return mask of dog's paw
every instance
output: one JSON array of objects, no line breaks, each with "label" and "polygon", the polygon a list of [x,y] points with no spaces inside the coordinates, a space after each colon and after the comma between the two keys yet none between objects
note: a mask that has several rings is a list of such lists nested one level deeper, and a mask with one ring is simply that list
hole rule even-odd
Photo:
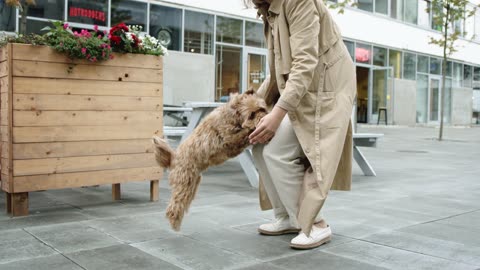
[{"label": "dog's paw", "polygon": [[168,219],[173,230],[178,231],[180,230],[181,223],[184,215],[184,211],[183,211],[182,207],[177,206],[173,205],[169,205],[167,208],[166,212],[166,216]]},{"label": "dog's paw", "polygon": [[153,136],[152,139],[152,143],[156,145],[163,144],[161,143],[166,143],[166,141],[162,138],[158,136]]}]

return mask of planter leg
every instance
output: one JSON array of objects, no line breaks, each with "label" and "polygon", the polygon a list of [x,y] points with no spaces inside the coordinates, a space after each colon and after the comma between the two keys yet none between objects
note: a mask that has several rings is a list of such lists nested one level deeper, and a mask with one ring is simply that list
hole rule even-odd
[{"label": "planter leg", "polygon": [[5,193],[5,197],[6,201],[5,203],[6,211],[7,214],[11,214],[12,210],[12,198],[11,193],[7,193],[9,192]]},{"label": "planter leg", "polygon": [[159,200],[159,180],[154,180],[150,181],[150,201],[155,202]]},{"label": "planter leg", "polygon": [[121,186],[118,182],[118,184],[112,184],[112,199],[115,200],[120,200],[121,198]]},{"label": "planter leg", "polygon": [[25,216],[29,214],[29,209],[28,192],[23,192],[25,193],[12,193],[11,196],[11,207],[12,215],[15,217],[21,216]]}]

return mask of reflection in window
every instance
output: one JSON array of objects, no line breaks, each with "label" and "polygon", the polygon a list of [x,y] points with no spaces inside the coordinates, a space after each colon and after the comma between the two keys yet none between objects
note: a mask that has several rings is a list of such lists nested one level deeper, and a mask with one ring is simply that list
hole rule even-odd
[{"label": "reflection in window", "polygon": [[240,48],[231,47],[220,45],[218,45],[216,51],[216,90],[215,99],[218,101],[226,102],[230,94],[240,92],[241,72],[241,60],[242,54]]},{"label": "reflection in window", "polygon": [[344,45],[345,44],[350,55],[352,59],[353,62],[354,60],[354,43],[350,41],[344,41]]},{"label": "reflection in window", "polygon": [[68,22],[74,22],[88,24],[103,26],[107,26],[108,10],[108,0],[68,0]]},{"label": "reflection in window", "polygon": [[28,12],[28,16],[44,18],[49,19],[64,20],[64,12],[65,0],[36,0],[35,5],[29,6]]},{"label": "reflection in window", "polygon": [[52,27],[52,23],[47,21],[39,21],[28,19],[27,22],[26,26],[26,30],[27,34],[33,33],[36,34],[45,34],[45,31],[42,31],[43,28],[48,26],[51,27]]},{"label": "reflection in window", "polygon": [[4,0],[0,0],[0,31],[8,31],[12,32],[15,31],[15,13],[16,15],[15,9],[7,5]]},{"label": "reflection in window", "polygon": [[263,48],[266,48],[266,43],[265,41],[263,24],[254,22],[246,21],[245,24],[245,45],[248,46]]},{"label": "reflection in window", "polygon": [[374,56],[373,64],[379,66],[386,66],[387,64],[387,50],[386,48],[374,47],[373,52],[373,58]]},{"label": "reflection in window", "polygon": [[463,87],[466,87],[471,88],[472,86],[472,66],[466,65],[464,65],[464,70],[463,68],[464,73],[463,80]]},{"label": "reflection in window", "polygon": [[474,67],[473,78],[474,81],[480,81],[480,67]]},{"label": "reflection in window", "polygon": [[235,19],[217,16],[216,24],[216,40],[219,42],[238,44],[241,45],[242,43],[243,29],[243,24],[242,20]]},{"label": "reflection in window", "polygon": [[138,25],[142,26],[143,30],[141,31],[147,31],[146,27],[147,21],[147,3],[125,0],[111,0],[111,26],[115,25],[119,23],[124,23],[128,25]]},{"label": "reflection in window", "polygon": [[463,78],[463,68],[462,64],[458,63],[454,63],[453,66],[453,82],[455,86],[460,86]]},{"label": "reflection in window", "polygon": [[416,55],[411,53],[404,53],[404,66],[403,77],[404,79],[415,80],[416,78]]},{"label": "reflection in window", "polygon": [[376,13],[380,13],[386,15],[388,15],[388,0],[375,0],[375,11]]},{"label": "reflection in window", "polygon": [[403,20],[403,4],[404,4],[403,0],[392,0],[390,1],[391,9],[390,16],[395,19],[402,20]]},{"label": "reflection in window", "polygon": [[[430,6],[430,2],[428,2],[424,0],[419,0],[418,5],[418,25],[423,27],[430,28],[430,13],[426,11]],[[408,15],[408,11],[406,11],[406,16]]]},{"label": "reflection in window", "polygon": [[435,74],[440,75],[441,73],[441,59],[432,57],[430,57],[430,74]]},{"label": "reflection in window", "polygon": [[359,9],[371,12],[373,12],[373,0],[358,0],[357,2],[357,6]]},{"label": "reflection in window", "polygon": [[357,43],[356,46],[357,44],[355,51],[355,58],[357,63],[365,63],[369,64],[371,63],[371,59],[372,53],[371,45],[369,45]]},{"label": "reflection in window", "polygon": [[425,123],[427,122],[427,118],[428,96],[428,75],[426,75],[418,74],[417,79],[416,112],[416,122],[419,123]]},{"label": "reflection in window", "polygon": [[418,64],[417,66],[418,72],[427,73],[429,72],[429,57],[421,55],[418,55]]},{"label": "reflection in window", "polygon": [[213,26],[214,16],[207,14],[191,11],[185,11],[184,50],[185,52],[205,54],[213,54]]},{"label": "reflection in window", "polygon": [[[442,15],[439,13],[441,12],[440,9],[442,4],[440,2],[438,3],[437,4],[437,8],[433,9],[432,8],[431,17],[431,28],[437,31],[442,31],[443,28],[442,21],[440,21]],[[430,5],[431,7],[431,2]]]},{"label": "reflection in window", "polygon": [[405,21],[409,23],[415,24],[420,21],[418,13],[419,15],[420,13],[420,2],[425,2],[421,0],[418,1],[416,0],[405,0]]},{"label": "reflection in window", "polygon": [[[447,61],[446,74],[446,76],[451,77],[452,75],[453,63],[451,61]],[[442,60],[442,64],[444,63]]]},{"label": "reflection in window", "polygon": [[401,78],[402,56],[402,52],[400,51],[393,50],[389,50],[389,66],[393,67],[393,76],[396,78]]},{"label": "reflection in window", "polygon": [[170,50],[180,51],[181,47],[181,36],[182,14],[182,10],[174,8],[151,4],[150,9],[150,27],[149,31],[150,35],[156,37],[163,46]]}]

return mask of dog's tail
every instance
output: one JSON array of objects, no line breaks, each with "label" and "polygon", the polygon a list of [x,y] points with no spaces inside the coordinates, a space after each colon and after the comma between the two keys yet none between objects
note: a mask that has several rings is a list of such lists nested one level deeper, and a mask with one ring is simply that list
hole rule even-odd
[{"label": "dog's tail", "polygon": [[161,167],[166,168],[170,168],[173,162],[175,156],[175,152],[174,151],[168,144],[165,140],[157,136],[154,136],[153,139],[155,157],[157,162]]}]

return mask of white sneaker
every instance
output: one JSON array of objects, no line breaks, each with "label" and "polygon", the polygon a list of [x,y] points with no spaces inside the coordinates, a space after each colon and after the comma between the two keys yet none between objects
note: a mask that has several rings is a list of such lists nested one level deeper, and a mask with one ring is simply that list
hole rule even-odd
[{"label": "white sneaker", "polygon": [[292,227],[289,220],[288,215],[287,217],[283,217],[278,219],[273,223],[263,224],[259,226],[258,231],[260,234],[269,235],[280,235],[293,233],[297,233],[301,230],[298,228]]},{"label": "white sneaker", "polygon": [[291,240],[290,247],[297,249],[309,249],[314,248],[331,241],[331,237],[332,233],[329,225],[325,228],[320,228],[314,225],[312,228],[309,238],[302,232],[296,237]]}]

